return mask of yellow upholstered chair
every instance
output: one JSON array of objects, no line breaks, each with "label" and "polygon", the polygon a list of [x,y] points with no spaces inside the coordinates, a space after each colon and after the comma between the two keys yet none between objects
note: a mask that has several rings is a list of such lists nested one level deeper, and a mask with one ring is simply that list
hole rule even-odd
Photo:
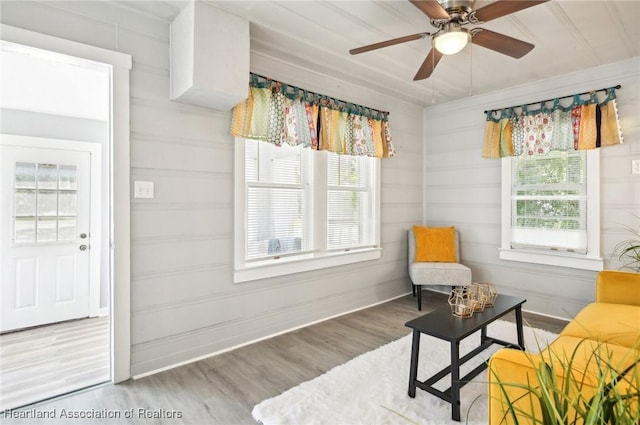
[{"label": "yellow upholstered chair", "polygon": [[418,226],[413,226],[408,232],[408,263],[409,275],[412,282],[413,295],[417,295],[418,309],[421,310],[422,304],[422,285],[430,285],[464,286],[472,283],[471,269],[459,263],[459,234],[453,227],[445,228],[430,228]]}]

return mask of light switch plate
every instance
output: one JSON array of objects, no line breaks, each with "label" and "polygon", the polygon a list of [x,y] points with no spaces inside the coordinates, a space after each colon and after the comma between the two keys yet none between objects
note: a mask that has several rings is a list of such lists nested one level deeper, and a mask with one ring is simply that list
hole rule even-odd
[{"label": "light switch plate", "polygon": [[632,165],[632,174],[640,174],[640,159],[634,159],[631,161]]},{"label": "light switch plate", "polygon": [[153,199],[154,197],[154,182],[148,181],[134,181],[134,198]]}]

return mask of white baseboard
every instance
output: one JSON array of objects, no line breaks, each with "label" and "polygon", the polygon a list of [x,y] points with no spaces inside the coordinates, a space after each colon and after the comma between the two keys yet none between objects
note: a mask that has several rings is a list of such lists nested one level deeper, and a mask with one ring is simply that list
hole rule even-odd
[{"label": "white baseboard", "polygon": [[571,319],[569,319],[565,317],[561,317],[553,315],[542,313],[536,311],[524,309],[521,311],[525,312],[539,316],[547,317],[569,323]]}]

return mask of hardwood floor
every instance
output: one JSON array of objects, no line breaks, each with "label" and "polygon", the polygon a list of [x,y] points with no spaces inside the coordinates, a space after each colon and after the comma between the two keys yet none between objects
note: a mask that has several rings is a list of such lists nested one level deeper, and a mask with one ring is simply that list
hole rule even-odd
[{"label": "hardwood floor", "polygon": [[0,411],[39,401],[104,382],[109,381],[109,317],[101,317],[69,321],[0,335]]},{"label": "hardwood floor", "polygon": [[[35,410],[26,409],[23,413],[54,412],[56,420],[44,419],[5,417],[2,424],[65,423],[79,423],[77,419],[61,418],[62,412],[94,412],[90,424],[256,424],[251,415],[252,407],[263,400],[277,395],[294,386],[311,379],[359,355],[409,334],[409,330],[404,323],[447,301],[445,295],[424,290],[422,312],[417,311],[416,300],[410,295],[363,310],[336,318],[196,362],[137,380],[133,380],[117,385],[108,385],[34,406]],[[565,323],[524,313],[529,325],[559,332]],[[95,418],[96,414],[116,416],[112,418]],[[156,416],[152,421],[144,415]],[[131,412],[132,418],[124,418]]]}]

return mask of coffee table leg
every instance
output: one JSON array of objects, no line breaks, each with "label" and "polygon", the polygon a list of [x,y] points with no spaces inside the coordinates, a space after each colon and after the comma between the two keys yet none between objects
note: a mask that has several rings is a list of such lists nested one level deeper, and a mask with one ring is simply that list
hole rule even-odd
[{"label": "coffee table leg", "polygon": [[525,350],[524,338],[523,333],[523,322],[521,306],[519,304],[515,310],[516,320],[517,332],[518,344],[521,350]]},{"label": "coffee table leg", "polygon": [[411,398],[415,398],[416,390],[416,385],[418,365],[418,360],[420,340],[420,332],[414,329],[413,332],[411,357],[410,370],[409,385],[408,394]]},{"label": "coffee table leg", "polygon": [[459,378],[460,380],[459,371],[459,341],[451,341],[451,393],[452,419],[456,421],[460,421],[460,385]]}]

